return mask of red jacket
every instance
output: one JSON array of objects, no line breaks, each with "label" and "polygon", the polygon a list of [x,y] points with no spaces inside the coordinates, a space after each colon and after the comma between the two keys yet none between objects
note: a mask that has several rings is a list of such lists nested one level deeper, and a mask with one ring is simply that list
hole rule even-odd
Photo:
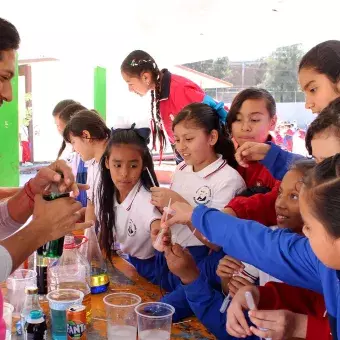
[{"label": "red jacket", "polygon": [[229,202],[227,206],[233,209],[238,217],[243,219],[254,220],[267,226],[273,226],[277,224],[277,219],[275,209],[275,203],[280,185],[280,181],[277,181],[261,163],[257,162],[253,162],[246,168],[239,166],[238,171],[245,181],[247,187],[264,186],[271,188],[272,190],[265,194],[256,194],[250,197],[242,197],[240,196],[236,197]]},{"label": "red jacket", "polygon": [[161,83],[160,106],[160,113],[163,125],[169,137],[171,144],[174,144],[174,138],[172,128],[172,122],[175,116],[186,106],[195,102],[201,103],[203,101],[205,94],[204,90],[200,88],[197,84],[188,79],[171,73],[166,69],[164,69]]},{"label": "red jacket", "polygon": [[322,295],[306,289],[291,286],[283,283],[269,282],[265,286],[259,287],[260,295],[260,299],[258,309],[263,310],[272,310],[285,309],[296,313],[308,315],[307,330],[306,340],[325,340],[332,339],[330,331],[330,327],[326,313],[326,309],[324,299]]}]

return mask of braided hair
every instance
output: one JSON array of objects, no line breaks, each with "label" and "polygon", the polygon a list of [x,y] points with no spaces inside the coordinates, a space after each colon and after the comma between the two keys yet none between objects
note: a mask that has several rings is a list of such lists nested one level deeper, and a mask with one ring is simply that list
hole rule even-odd
[{"label": "braided hair", "polygon": [[151,75],[152,81],[155,85],[155,89],[151,91],[151,115],[152,145],[152,149],[155,150],[157,149],[156,144],[158,138],[160,153],[161,157],[166,144],[166,139],[165,134],[163,129],[162,120],[160,113],[161,74],[161,73],[155,61],[149,54],[144,51],[140,50],[135,50],[128,55],[124,60],[121,66],[121,71],[131,76],[140,78],[143,73],[147,72]]}]

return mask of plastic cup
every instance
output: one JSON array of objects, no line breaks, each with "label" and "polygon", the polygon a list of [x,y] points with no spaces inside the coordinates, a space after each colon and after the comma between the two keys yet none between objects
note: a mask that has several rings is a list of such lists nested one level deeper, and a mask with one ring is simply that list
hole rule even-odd
[{"label": "plastic cup", "polygon": [[83,304],[82,303],[84,297],[84,293],[78,290],[72,289],[61,289],[55,290],[47,294],[47,300],[49,301],[50,313],[52,325],[52,340],[67,340],[66,310],[73,305]]},{"label": "plastic cup", "polygon": [[20,314],[24,304],[26,295],[25,294],[25,288],[31,286],[37,286],[37,274],[34,270],[20,269],[14,272],[6,281],[7,291],[7,299],[10,304],[14,307],[13,317],[18,318],[20,317]]},{"label": "plastic cup", "polygon": [[135,311],[136,306],[141,303],[141,299],[138,295],[127,293],[116,293],[105,296],[103,300],[106,308],[107,326],[107,336],[109,340],[136,340],[137,332],[137,319]]},{"label": "plastic cup", "polygon": [[172,317],[175,311],[174,307],[170,305],[164,303],[158,302],[150,302],[141,304],[135,308],[137,316],[138,328],[138,340],[170,340],[171,333]]},{"label": "plastic cup", "polygon": [[12,317],[14,309],[14,308],[11,304],[4,302],[3,307],[3,318],[5,322],[6,326],[6,335],[5,340],[11,340],[12,328]]}]

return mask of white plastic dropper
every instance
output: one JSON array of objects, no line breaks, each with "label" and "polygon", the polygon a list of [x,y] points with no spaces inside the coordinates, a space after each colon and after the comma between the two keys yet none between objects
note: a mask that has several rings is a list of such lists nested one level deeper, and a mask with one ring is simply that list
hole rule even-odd
[{"label": "white plastic dropper", "polygon": [[[246,293],[245,291],[245,296],[246,300],[249,310],[256,310],[256,308],[252,293],[248,291]],[[267,329],[258,327],[260,328],[258,330],[267,331]],[[272,340],[272,338],[263,338],[266,340]]]}]

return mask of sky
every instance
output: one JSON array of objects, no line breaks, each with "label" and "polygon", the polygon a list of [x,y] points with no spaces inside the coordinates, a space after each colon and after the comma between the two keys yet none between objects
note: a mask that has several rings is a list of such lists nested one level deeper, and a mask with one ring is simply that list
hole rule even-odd
[{"label": "sky", "polygon": [[45,56],[71,60],[79,60],[92,65],[118,65],[129,52],[135,49],[145,49],[162,65],[190,62],[227,55],[230,60],[253,60],[267,55],[279,46],[302,43],[305,50],[324,40],[340,38],[340,32],[337,27],[340,8],[340,1],[336,0],[198,0],[132,0],[126,1],[94,0],[62,0],[51,2],[39,0],[10,0],[1,10],[1,16],[13,22],[19,29],[22,39],[21,47],[19,53],[20,59]]}]

